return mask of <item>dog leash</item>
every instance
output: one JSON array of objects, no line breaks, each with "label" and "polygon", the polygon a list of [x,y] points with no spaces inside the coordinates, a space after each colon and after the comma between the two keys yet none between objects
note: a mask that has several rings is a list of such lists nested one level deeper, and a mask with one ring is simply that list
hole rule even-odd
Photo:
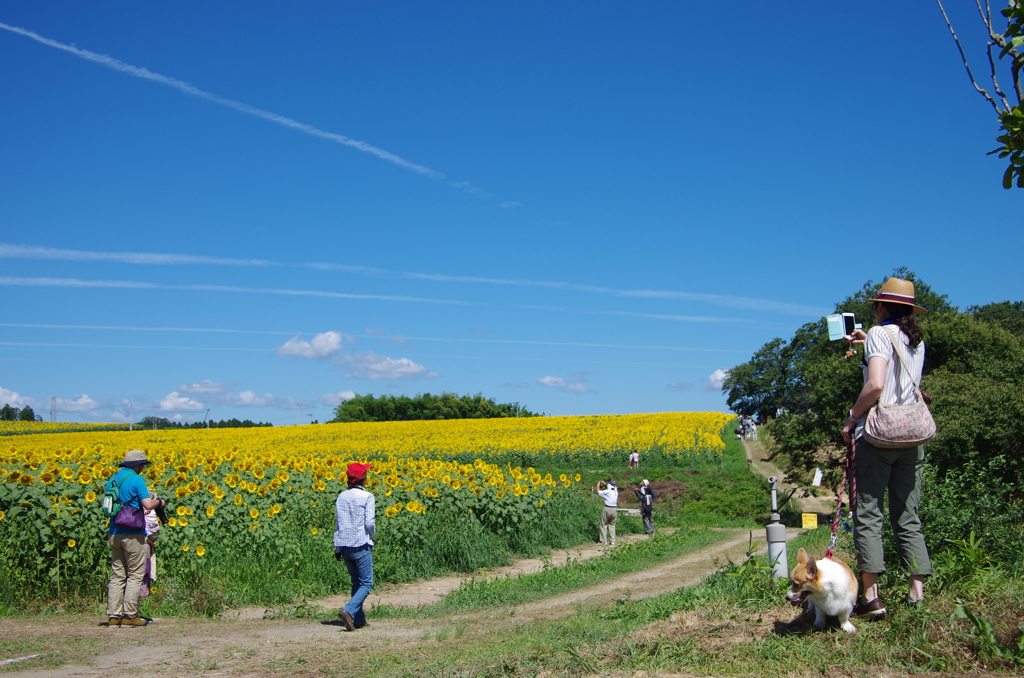
[{"label": "dog leash", "polygon": [[843,474],[841,482],[837,489],[837,494],[836,498],[837,506],[836,514],[831,526],[831,534],[829,546],[825,552],[824,558],[831,559],[837,542],[842,503],[841,498],[842,489],[846,486],[847,477],[850,479],[850,509],[851,513],[855,510],[857,493],[856,482],[855,442],[851,439],[847,446],[847,458],[843,470]]}]

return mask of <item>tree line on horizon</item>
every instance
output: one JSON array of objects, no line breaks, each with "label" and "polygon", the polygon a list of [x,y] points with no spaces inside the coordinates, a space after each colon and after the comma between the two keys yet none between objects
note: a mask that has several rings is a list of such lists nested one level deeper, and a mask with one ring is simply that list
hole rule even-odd
[{"label": "tree line on horizon", "polygon": [[188,429],[211,428],[237,428],[260,427],[273,427],[271,422],[254,422],[248,419],[240,421],[236,418],[218,421],[200,422],[176,422],[160,417],[149,416],[142,419],[133,426],[137,429]]},{"label": "tree line on horizon", "polygon": [[[1004,558],[1020,557],[1011,553],[1024,539],[1021,509],[1024,492],[1024,301],[1002,301],[960,310],[905,267],[898,269],[891,276],[914,281],[917,303],[930,311],[918,316],[925,342],[925,363],[921,388],[933,398],[930,408],[937,425],[937,437],[928,445],[921,509],[930,547],[943,548],[949,539],[961,539],[973,531]],[[729,407],[736,413],[767,420],[780,409],[789,411],[767,425],[772,453],[785,456],[798,480],[806,482],[817,466],[829,468],[834,484],[838,484],[845,446],[839,431],[863,384],[862,349],[847,359],[845,341],[830,341],[824,319],[801,326],[791,338],[770,340],[747,361],[731,369],[723,385]],[[853,312],[866,329],[875,323],[868,299],[874,297],[881,284],[869,280],[860,291],[836,303],[836,312]]]},{"label": "tree line on horizon", "polygon": [[30,406],[22,408],[15,407],[5,403],[0,410],[0,421],[23,421],[30,422],[43,421],[42,416],[36,415]]},{"label": "tree line on horizon", "polygon": [[494,398],[485,398],[480,392],[472,396],[443,392],[439,396],[428,393],[418,394],[412,397],[388,395],[356,395],[337,406],[334,411],[335,417],[327,423],[373,422],[396,421],[528,417],[543,416],[529,410],[517,403],[497,403]]}]

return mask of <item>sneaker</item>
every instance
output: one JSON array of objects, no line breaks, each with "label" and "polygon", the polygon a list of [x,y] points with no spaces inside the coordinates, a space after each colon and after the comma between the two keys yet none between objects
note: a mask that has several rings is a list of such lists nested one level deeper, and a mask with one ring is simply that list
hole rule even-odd
[{"label": "sneaker", "polygon": [[121,619],[120,625],[123,627],[139,627],[146,626],[150,623],[147,619],[139,617],[127,617]]},{"label": "sneaker", "polygon": [[880,618],[886,614],[886,609],[879,597],[869,601],[860,600],[854,608],[852,615],[857,618]]},{"label": "sneaker", "polygon": [[117,628],[121,627],[122,623],[122,618],[118,616],[112,616],[108,618],[108,628]]},{"label": "sneaker", "polygon": [[348,632],[357,630],[352,617],[346,610],[342,609],[339,614],[339,617]]}]

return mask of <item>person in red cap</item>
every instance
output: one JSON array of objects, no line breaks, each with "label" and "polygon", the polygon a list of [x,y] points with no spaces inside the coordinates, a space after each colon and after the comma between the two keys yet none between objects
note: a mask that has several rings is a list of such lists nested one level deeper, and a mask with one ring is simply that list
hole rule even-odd
[{"label": "person in red cap", "polygon": [[347,469],[348,489],[340,493],[336,502],[337,519],[334,541],[336,559],[344,561],[351,578],[351,598],[338,615],[347,631],[353,631],[367,625],[363,608],[363,602],[372,589],[373,581],[372,550],[375,531],[375,496],[365,489],[366,475],[371,465],[352,462]]}]

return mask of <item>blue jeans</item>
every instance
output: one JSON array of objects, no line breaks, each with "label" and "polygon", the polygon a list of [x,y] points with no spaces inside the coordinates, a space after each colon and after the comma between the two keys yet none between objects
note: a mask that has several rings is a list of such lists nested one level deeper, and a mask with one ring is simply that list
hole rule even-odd
[{"label": "blue jeans", "polygon": [[351,580],[351,600],[343,607],[352,617],[355,624],[360,627],[366,623],[365,615],[363,611],[363,603],[372,589],[373,582],[372,547],[367,544],[359,547],[341,547],[342,557],[348,570]]}]

